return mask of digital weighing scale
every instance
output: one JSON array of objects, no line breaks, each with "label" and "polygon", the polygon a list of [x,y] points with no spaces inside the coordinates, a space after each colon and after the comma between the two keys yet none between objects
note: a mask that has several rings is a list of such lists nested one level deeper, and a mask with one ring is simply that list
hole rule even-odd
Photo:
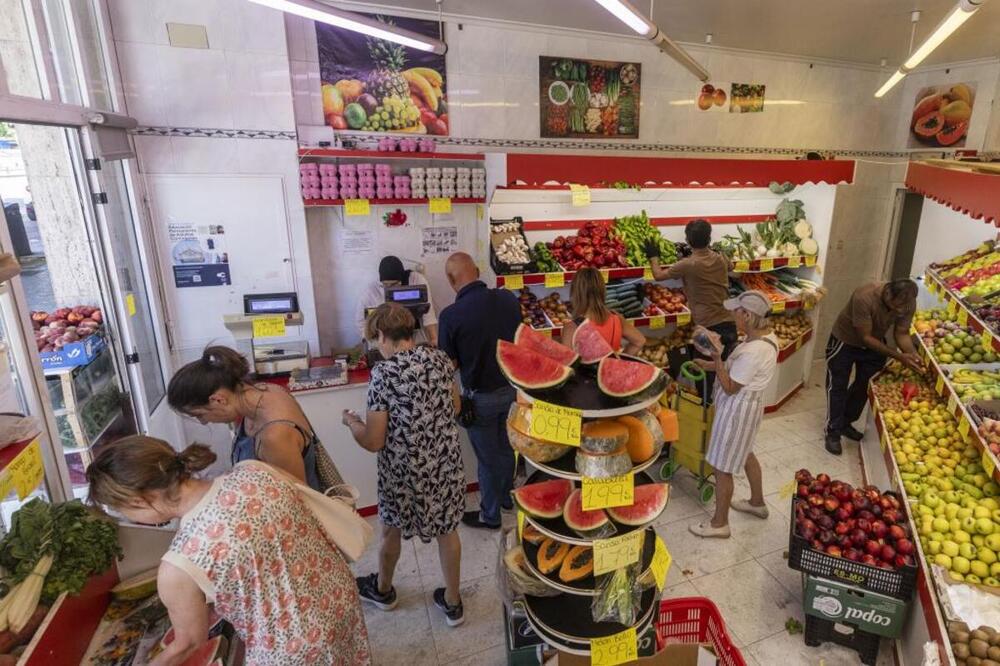
[{"label": "digital weighing scale", "polygon": [[[385,303],[395,303],[401,305],[411,312],[416,322],[416,329],[420,329],[422,316],[428,312],[430,308],[428,292],[428,286],[424,284],[416,285],[399,285],[384,287]],[[382,356],[375,345],[365,340],[364,345],[369,367],[382,360]],[[367,318],[375,309],[371,308],[364,312]]]},{"label": "digital weighing scale", "polygon": [[[288,374],[296,370],[308,370],[310,365],[308,342],[302,340],[271,343],[255,340],[253,330],[253,321],[258,318],[280,316],[284,318],[286,325],[300,326],[304,322],[299,307],[297,295],[294,291],[279,293],[247,294],[243,296],[243,313],[238,315],[224,315],[224,324],[233,334],[241,351],[249,358],[257,375],[264,376]],[[249,355],[246,347],[249,341]]]}]

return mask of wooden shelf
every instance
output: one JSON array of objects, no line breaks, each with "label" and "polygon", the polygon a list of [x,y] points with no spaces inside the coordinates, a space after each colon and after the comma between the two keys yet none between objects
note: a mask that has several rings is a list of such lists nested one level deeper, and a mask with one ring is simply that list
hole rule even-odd
[{"label": "wooden shelf", "polygon": [[316,148],[300,147],[297,154],[301,157],[336,158],[370,158],[382,160],[386,159],[407,160],[435,160],[484,161],[485,155],[480,153],[415,152],[364,150],[350,150],[331,148]]}]

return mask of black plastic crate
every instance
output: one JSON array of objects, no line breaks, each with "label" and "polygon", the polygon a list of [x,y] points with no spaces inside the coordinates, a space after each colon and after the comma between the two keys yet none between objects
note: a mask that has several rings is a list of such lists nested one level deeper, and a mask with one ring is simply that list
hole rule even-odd
[{"label": "black plastic crate", "polygon": [[517,233],[527,242],[523,229],[523,223],[521,217],[515,217],[509,220],[491,220],[489,230],[489,248],[490,252],[489,256],[491,267],[496,275],[504,275],[533,273],[537,272],[537,266],[533,260],[525,263],[509,264],[497,257],[492,240],[494,224],[501,224],[514,222],[519,224]]},{"label": "black plastic crate", "polygon": [[791,511],[789,521],[789,546],[788,567],[815,576],[843,582],[866,590],[882,594],[906,601],[911,599],[916,588],[916,581],[918,570],[916,564],[897,570],[883,569],[840,557],[835,557],[813,549],[806,539],[795,533],[795,496],[791,500]]},{"label": "black plastic crate", "polygon": [[881,640],[880,636],[859,630],[853,625],[826,620],[808,615],[805,618],[804,641],[807,646],[815,647],[824,642],[830,642],[854,650],[859,656],[862,663],[868,666],[876,666]]}]

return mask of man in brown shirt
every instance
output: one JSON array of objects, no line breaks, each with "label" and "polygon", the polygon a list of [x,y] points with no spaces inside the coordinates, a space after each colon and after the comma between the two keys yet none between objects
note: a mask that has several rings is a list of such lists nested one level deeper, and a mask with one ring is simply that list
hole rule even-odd
[{"label": "man in brown shirt", "polygon": [[[837,455],[841,453],[841,435],[859,442],[864,435],[852,425],[860,416],[867,399],[867,388],[870,378],[879,371],[890,357],[917,371],[923,370],[909,331],[916,307],[917,285],[908,278],[885,283],[870,283],[857,288],[835,322],[826,347],[828,413],[825,444],[827,450]],[[886,334],[891,327],[897,348],[890,348],[884,341]],[[855,378],[849,385],[852,369]]]}]

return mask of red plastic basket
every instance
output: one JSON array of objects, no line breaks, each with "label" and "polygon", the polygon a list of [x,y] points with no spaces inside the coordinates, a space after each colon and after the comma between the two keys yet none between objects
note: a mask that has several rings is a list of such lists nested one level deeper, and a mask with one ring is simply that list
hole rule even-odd
[{"label": "red plastic basket", "polygon": [[729,638],[722,615],[714,603],[703,597],[686,597],[661,601],[657,627],[657,635],[662,645],[673,643],[701,643],[710,642],[713,646],[719,662],[722,666],[747,666],[742,655]]}]

